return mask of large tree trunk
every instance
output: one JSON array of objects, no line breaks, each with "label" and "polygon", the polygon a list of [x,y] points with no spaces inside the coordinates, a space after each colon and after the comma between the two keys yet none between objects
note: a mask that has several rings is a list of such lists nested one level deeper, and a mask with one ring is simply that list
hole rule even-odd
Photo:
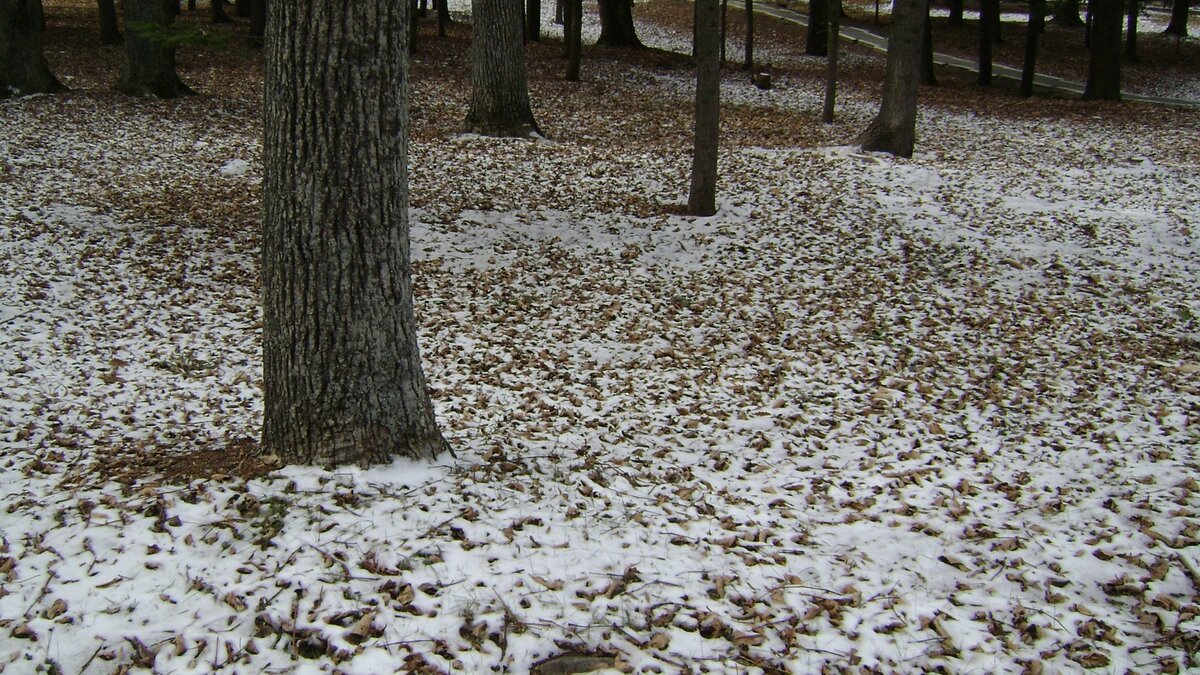
[{"label": "large tree trunk", "polygon": [[1089,74],[1083,97],[1089,100],[1119,100],[1121,81],[1120,75],[1121,63],[1121,27],[1124,4],[1124,0],[1093,0],[1093,24],[1091,34]]},{"label": "large tree trunk", "polygon": [[53,75],[44,56],[43,47],[43,31],[44,19],[41,0],[0,0],[0,99],[13,94],[24,95],[61,91],[65,88]]},{"label": "large tree trunk", "polygon": [[720,51],[719,0],[696,0],[695,44],[697,79],[695,104],[694,145],[688,213],[698,216],[710,216],[716,213],[716,193],[719,129],[720,69],[719,57]]},{"label": "large tree trunk", "polygon": [[126,27],[125,51],[126,55],[123,71],[115,87],[117,91],[132,95],[152,94],[161,98],[173,98],[194,93],[178,76],[176,71],[175,48],[164,46],[139,35],[137,30],[129,27],[139,24],[156,24],[168,27],[173,21],[172,6],[162,0],[125,0],[124,4]]},{"label": "large tree trunk", "polygon": [[826,84],[822,116],[822,122],[831,124],[835,118],[835,104],[838,73],[838,63],[840,35],[840,25],[842,10],[841,0],[829,0],[829,26],[830,40],[826,76]]},{"label": "large tree trunk", "polygon": [[639,47],[643,46],[636,33],[632,10],[633,0],[598,0],[601,25],[601,33],[597,41],[597,45],[624,47]]},{"label": "large tree trunk", "polygon": [[888,152],[898,156],[911,157],[915,143],[915,128],[920,72],[921,46],[927,0],[896,0],[893,6],[893,22],[889,38],[881,107],[877,116],[857,140],[863,150]]},{"label": "large tree trunk", "polygon": [[270,3],[265,106],[265,218],[263,235],[264,367],[264,422],[261,450],[290,463],[325,465],[385,463],[397,456],[430,459],[448,447],[438,431],[418,353],[408,233],[407,133],[408,129],[407,42],[408,3],[391,0],[313,0],[304,2],[279,1]]},{"label": "large tree trunk", "polygon": [[1084,22],[1080,14],[1081,0],[1061,0],[1061,2],[1055,4],[1056,10],[1053,19],[1054,23],[1068,27],[1076,27],[1083,26]]},{"label": "large tree trunk", "polygon": [[1174,0],[1172,4],[1172,12],[1170,22],[1164,33],[1184,37],[1188,36],[1189,4],[1190,0]]},{"label": "large tree trunk", "polygon": [[1034,89],[1034,82],[1036,71],[1036,62],[1039,37],[1044,30],[1045,6],[1045,0],[1031,0],[1029,14],[1022,74],[1019,90],[1019,94],[1024,97],[1032,96]]},{"label": "large tree trunk", "polygon": [[809,7],[809,20],[807,29],[805,53],[809,55],[826,56],[828,52],[828,0],[810,0]]},{"label": "large tree trunk", "polygon": [[115,0],[98,0],[98,12],[100,35],[100,43],[108,45],[119,44],[124,40],[120,32],[115,3]]},{"label": "large tree trunk", "polygon": [[510,0],[472,0],[473,20],[471,50],[472,93],[465,128],[469,132],[501,136],[527,136],[539,132],[530,104],[523,47],[523,20],[521,4]]}]

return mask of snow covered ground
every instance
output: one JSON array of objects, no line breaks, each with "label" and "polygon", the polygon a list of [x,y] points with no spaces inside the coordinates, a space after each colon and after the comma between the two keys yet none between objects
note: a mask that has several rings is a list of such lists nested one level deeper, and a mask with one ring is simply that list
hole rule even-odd
[{"label": "snow covered ground", "polygon": [[[0,672],[521,672],[558,653],[592,654],[622,672],[818,672],[824,667],[909,672],[1178,672],[1192,667],[1200,637],[1200,482],[1200,275],[1196,113],[1146,108],[1139,119],[1117,107],[1053,101],[1054,114],[930,105],[921,113],[918,155],[906,161],[846,146],[874,107],[851,87],[826,146],[727,146],[721,157],[720,213],[701,220],[671,214],[685,198],[688,150],[674,141],[614,143],[615,124],[594,101],[592,122],[541,143],[446,135],[413,143],[413,229],[422,348],[439,418],[458,456],[436,463],[331,470],[291,467],[248,481],[214,456],[256,437],[261,415],[256,209],[262,167],[252,101],[213,97],[160,105],[87,92],[0,102],[0,644]],[[660,111],[686,110],[689,86],[681,72],[592,63],[608,95],[648,98]],[[798,124],[816,124],[819,82],[788,79],[772,94],[756,94],[732,71],[725,88],[740,106],[795,109]],[[206,480],[164,480],[135,466],[201,454],[219,468]],[[555,122],[554,86],[534,83],[544,124]],[[416,99],[431,107],[439,84],[417,81]]]}]

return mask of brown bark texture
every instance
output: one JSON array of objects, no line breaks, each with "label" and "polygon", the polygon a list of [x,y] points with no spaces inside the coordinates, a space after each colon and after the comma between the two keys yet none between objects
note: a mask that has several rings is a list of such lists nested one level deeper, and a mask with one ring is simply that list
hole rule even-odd
[{"label": "brown bark texture", "polygon": [[1093,0],[1093,24],[1091,29],[1089,72],[1083,98],[1089,100],[1119,100],[1121,83],[1121,30],[1125,4],[1123,0]]},{"label": "brown bark texture", "polygon": [[436,424],[418,352],[408,228],[407,136],[408,126],[407,37],[408,3],[389,0],[270,2],[266,46],[267,68],[264,117],[265,209],[262,254],[264,319],[264,423],[261,450],[287,462],[323,465],[385,463],[398,456],[428,460],[447,448]]},{"label": "brown bark texture", "polygon": [[53,75],[44,56],[43,47],[43,27],[44,19],[40,0],[0,0],[0,98],[12,95],[25,95],[60,91],[65,88]]},{"label": "brown bark texture", "polygon": [[521,4],[510,0],[472,0],[471,72],[472,90],[465,126],[466,131],[488,135],[521,137],[540,132],[531,109],[523,45],[523,14]]},{"label": "brown bark texture", "polygon": [[719,0],[696,0],[695,31],[695,44],[697,79],[695,103],[694,136],[694,146],[688,209],[689,213],[696,216],[710,216],[716,213],[716,193],[719,135],[720,83],[720,11]]},{"label": "brown bark texture", "polygon": [[139,35],[134,27],[138,24],[156,24],[168,27],[173,21],[173,14],[164,0],[124,0],[124,12],[126,24],[125,49],[125,60],[122,73],[114,88],[120,92],[132,95],[151,95],[167,99],[195,93],[177,76],[176,68],[175,48],[164,46]]},{"label": "brown bark texture", "polygon": [[598,8],[601,25],[601,32],[597,41],[598,45],[614,47],[632,47],[639,48],[643,46],[636,33],[632,10],[633,0],[598,0]]},{"label": "brown bark texture", "polygon": [[881,106],[878,115],[857,140],[863,149],[869,151],[881,151],[904,157],[911,157],[915,143],[915,127],[920,74],[921,47],[927,0],[896,0],[893,7],[893,23],[889,38]]}]

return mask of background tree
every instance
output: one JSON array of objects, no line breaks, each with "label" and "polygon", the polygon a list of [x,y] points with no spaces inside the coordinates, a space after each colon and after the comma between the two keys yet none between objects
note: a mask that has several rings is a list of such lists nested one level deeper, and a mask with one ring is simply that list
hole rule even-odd
[{"label": "background tree", "polygon": [[567,61],[566,80],[571,81],[579,81],[581,73],[582,37],[581,29],[582,19],[582,0],[564,0],[564,35]]},{"label": "background tree", "polygon": [[980,10],[978,26],[979,31],[977,80],[980,85],[986,87],[991,85],[993,76],[992,48],[994,39],[992,10],[994,6],[998,8],[998,2],[995,6],[990,0],[980,0]]},{"label": "background tree", "polygon": [[413,307],[408,223],[407,140],[408,123],[407,42],[408,3],[391,0],[312,0],[305,2],[278,1],[269,4],[265,109],[265,212],[263,246],[264,352],[264,423],[261,449],[290,463],[330,465],[388,462],[394,457],[432,458],[447,447],[437,428],[419,358]]},{"label": "background tree", "polygon": [[1188,34],[1189,4],[1190,0],[1173,0],[1171,18],[1168,27],[1163,31],[1167,34],[1185,38]]},{"label": "background tree", "polygon": [[930,14],[930,8],[927,3],[922,42],[921,69],[921,83],[930,86],[937,86],[937,81],[934,66],[933,25],[932,18]]},{"label": "background tree", "polygon": [[840,25],[842,9],[841,0],[829,0],[829,36],[830,40],[826,74],[826,84],[822,115],[822,122],[831,124],[835,118],[835,108],[836,90],[838,75],[838,61],[840,45]]},{"label": "background tree", "polygon": [[250,19],[249,32],[251,43],[256,46],[261,46],[265,35],[265,29],[267,17],[267,0],[253,0],[251,9],[252,11]]},{"label": "background tree", "polygon": [[1021,81],[1019,87],[1019,94],[1024,97],[1032,96],[1036,71],[1036,62],[1039,37],[1044,30],[1044,23],[1046,12],[1046,0],[1030,0],[1030,6],[1026,36],[1026,40]]},{"label": "background tree", "polygon": [[1137,35],[1138,15],[1140,8],[1140,4],[1139,0],[1128,0],[1126,9],[1127,15],[1127,22],[1125,48],[1124,55],[1127,60],[1135,62],[1138,61],[1137,48]]},{"label": "background tree", "polygon": [[690,214],[698,216],[710,216],[716,213],[716,192],[719,128],[720,72],[720,19],[719,0],[696,0],[695,41],[697,79],[695,105],[694,136],[694,147],[688,210]]},{"label": "background tree", "polygon": [[1085,24],[1080,14],[1081,8],[1081,0],[1057,0],[1053,17],[1054,23],[1067,27],[1079,27]]},{"label": "background tree", "polygon": [[231,23],[232,19],[227,13],[224,8],[224,0],[210,0],[210,11],[211,9],[210,21],[214,24]]},{"label": "background tree", "polygon": [[745,0],[745,17],[746,25],[745,48],[744,69],[754,72],[754,21],[753,0]]},{"label": "background tree", "polygon": [[633,0],[598,0],[598,6],[601,25],[601,32],[597,41],[598,45],[617,47],[635,47],[639,48],[643,46],[636,33],[632,10]]},{"label": "background tree", "polygon": [[828,36],[829,32],[828,23],[828,0],[810,0],[809,7],[809,19],[806,34],[806,40],[805,53],[809,55],[826,56],[828,52]]},{"label": "background tree", "polygon": [[921,47],[927,0],[895,0],[893,7],[893,22],[889,37],[885,74],[880,111],[873,121],[857,140],[863,150],[888,152],[898,156],[911,157],[915,143],[915,128],[920,72]]},{"label": "background tree", "polygon": [[124,12],[126,24],[125,61],[122,73],[115,87],[117,91],[133,95],[152,94],[161,98],[173,98],[194,93],[178,76],[176,70],[175,47],[171,45],[160,35],[147,35],[147,27],[156,26],[167,28],[174,22],[174,3],[161,0],[124,0]]},{"label": "background tree", "polygon": [[1124,0],[1093,0],[1093,14],[1091,36],[1089,70],[1088,77],[1083,98],[1090,100],[1116,100],[1120,99],[1121,76],[1121,25],[1124,12]]},{"label": "background tree", "polygon": [[115,3],[115,0],[98,0],[98,13],[101,43],[110,45],[115,44],[119,44],[124,40],[120,32]]},{"label": "background tree", "polygon": [[523,16],[521,4],[510,0],[472,0],[473,21],[471,47],[472,92],[465,126],[467,131],[497,136],[527,136],[539,131],[530,104],[523,47]]},{"label": "background tree", "polygon": [[541,34],[541,0],[527,0],[526,11],[526,36],[528,40],[535,42],[540,42]]},{"label": "background tree", "polygon": [[23,95],[61,91],[64,87],[51,72],[43,52],[43,29],[44,19],[41,0],[0,0],[0,99],[13,93]]},{"label": "background tree", "polygon": [[964,23],[964,0],[950,0],[949,7],[949,12],[948,25],[953,26],[962,26]]}]

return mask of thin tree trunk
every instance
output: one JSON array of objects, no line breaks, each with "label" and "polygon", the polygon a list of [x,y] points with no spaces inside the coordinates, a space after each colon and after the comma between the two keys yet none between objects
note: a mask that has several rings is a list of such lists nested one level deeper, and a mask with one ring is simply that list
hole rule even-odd
[{"label": "thin tree trunk", "polygon": [[728,17],[728,4],[729,0],[721,0],[721,19],[720,38],[721,42],[720,47],[720,66],[724,68],[727,56]]},{"label": "thin tree trunk", "polygon": [[472,91],[465,127],[468,132],[502,136],[528,136],[539,132],[530,104],[523,45],[523,18],[521,5],[510,0],[472,0],[473,20],[471,46]]},{"label": "thin tree trunk", "polygon": [[895,0],[893,7],[893,20],[889,38],[886,69],[880,112],[858,139],[863,150],[888,152],[898,156],[911,157],[915,143],[915,129],[920,72],[920,59],[924,17],[926,13],[926,0]]},{"label": "thin tree trunk", "polygon": [[992,5],[988,0],[980,0],[981,7],[978,26],[979,30],[979,52],[977,81],[982,86],[990,86],[992,82],[992,56],[993,36],[991,11]]},{"label": "thin tree trunk", "polygon": [[1086,7],[1086,14],[1084,22],[1084,39],[1083,46],[1087,49],[1091,49],[1091,44],[1094,16],[1095,5],[1094,0],[1088,0]]},{"label": "thin tree trunk", "polygon": [[696,62],[697,76],[694,130],[694,147],[688,208],[689,214],[697,216],[710,216],[716,213],[716,191],[719,135],[720,81],[721,77],[719,61],[719,0],[696,0]]},{"label": "thin tree trunk", "polygon": [[115,0],[98,0],[98,11],[99,17],[100,39],[101,43],[108,45],[119,44],[124,41],[119,28],[118,20],[115,3]]},{"label": "thin tree trunk", "polygon": [[1089,100],[1119,100],[1121,83],[1121,27],[1124,4],[1123,0],[1093,0],[1094,15],[1090,49],[1089,75],[1083,98]]},{"label": "thin tree trunk", "polygon": [[754,21],[753,0],[745,0],[745,11],[746,29],[745,50],[744,69],[750,71],[754,71]]},{"label": "thin tree trunk", "polygon": [[125,61],[122,73],[115,87],[117,91],[132,95],[151,94],[163,99],[173,98],[194,93],[178,76],[176,68],[175,48],[163,46],[140,36],[128,26],[139,23],[169,26],[173,19],[170,5],[160,0],[124,0],[124,11],[126,24]]},{"label": "thin tree trunk", "polygon": [[261,47],[264,41],[267,15],[267,6],[268,0],[252,0],[252,14],[249,29],[249,33],[252,46]]},{"label": "thin tree trunk", "polygon": [[386,463],[398,456],[428,460],[448,448],[437,427],[418,352],[408,231],[408,141],[407,54],[408,3],[391,0],[272,2],[270,8],[265,107],[265,215],[262,254],[264,313],[264,423],[261,450],[291,463],[325,465]]},{"label": "thin tree trunk", "polygon": [[556,0],[555,7],[555,23],[561,25],[565,25],[565,14],[566,10],[565,5],[565,0]]},{"label": "thin tree trunk", "polygon": [[564,26],[567,49],[567,61],[566,80],[571,81],[579,81],[581,76],[581,51],[582,0],[565,0],[566,9],[564,13],[566,21]]},{"label": "thin tree trunk", "polygon": [[605,46],[641,48],[643,45],[637,36],[632,11],[633,0],[598,0],[598,6],[601,24],[601,32],[596,44]]},{"label": "thin tree trunk", "polygon": [[235,0],[234,4],[235,14],[239,17],[247,18],[250,17],[252,12],[250,0]]},{"label": "thin tree trunk", "polygon": [[1182,37],[1188,36],[1189,6],[1190,0],[1173,0],[1171,18],[1168,26],[1164,32],[1167,34]]},{"label": "thin tree trunk", "polygon": [[809,0],[809,20],[806,35],[806,44],[805,53],[809,55],[826,56],[828,52],[828,19],[829,9],[827,0]]},{"label": "thin tree trunk", "polygon": [[215,24],[228,23],[232,22],[232,18],[228,16],[224,8],[224,0],[211,0],[210,8],[211,10],[211,23]]},{"label": "thin tree trunk", "polygon": [[965,23],[963,17],[964,11],[964,0],[950,0],[949,18],[948,23],[951,26],[961,26]]},{"label": "thin tree trunk", "polygon": [[1030,6],[1022,75],[1019,90],[1019,94],[1024,97],[1029,97],[1033,95],[1036,70],[1036,62],[1039,37],[1044,28],[1045,6],[1045,0],[1031,0]]},{"label": "thin tree trunk", "polygon": [[835,104],[838,73],[838,60],[840,44],[840,28],[842,9],[841,0],[829,0],[830,4],[829,13],[829,36],[830,42],[826,73],[826,85],[822,116],[822,121],[827,124],[833,122],[835,118]]},{"label": "thin tree trunk", "polygon": [[992,37],[995,45],[1003,43],[1002,32],[1002,26],[1000,6],[999,0],[980,0],[984,3],[988,5],[991,19],[992,29]]},{"label": "thin tree trunk", "polygon": [[922,83],[926,85],[933,86],[937,85],[936,75],[934,71],[934,63],[933,59],[934,53],[932,32],[933,28],[931,16],[929,12],[930,9],[927,2],[922,43],[921,76]]},{"label": "thin tree trunk", "polygon": [[409,31],[409,55],[416,54],[419,35],[418,12],[418,6],[419,0],[411,0],[410,4],[408,29]]},{"label": "thin tree trunk", "polygon": [[1056,9],[1053,20],[1057,24],[1068,27],[1079,27],[1084,25],[1084,22],[1080,15],[1081,7],[1081,0],[1063,0],[1055,5]]},{"label": "thin tree trunk", "polygon": [[526,29],[528,41],[536,42],[540,42],[541,36],[541,0],[527,0],[526,19]]},{"label": "thin tree trunk", "polygon": [[1139,0],[1127,0],[1127,24],[1124,57],[1131,62],[1136,62],[1139,60],[1137,52],[1137,32],[1139,5]]},{"label": "thin tree trunk", "polygon": [[45,58],[43,33],[44,17],[41,0],[0,0],[0,99],[12,95],[26,95],[61,91],[65,88],[52,73]]},{"label": "thin tree trunk", "polygon": [[451,22],[448,7],[448,0],[435,0],[437,17],[437,29],[439,37],[445,37],[447,32],[447,25]]}]

